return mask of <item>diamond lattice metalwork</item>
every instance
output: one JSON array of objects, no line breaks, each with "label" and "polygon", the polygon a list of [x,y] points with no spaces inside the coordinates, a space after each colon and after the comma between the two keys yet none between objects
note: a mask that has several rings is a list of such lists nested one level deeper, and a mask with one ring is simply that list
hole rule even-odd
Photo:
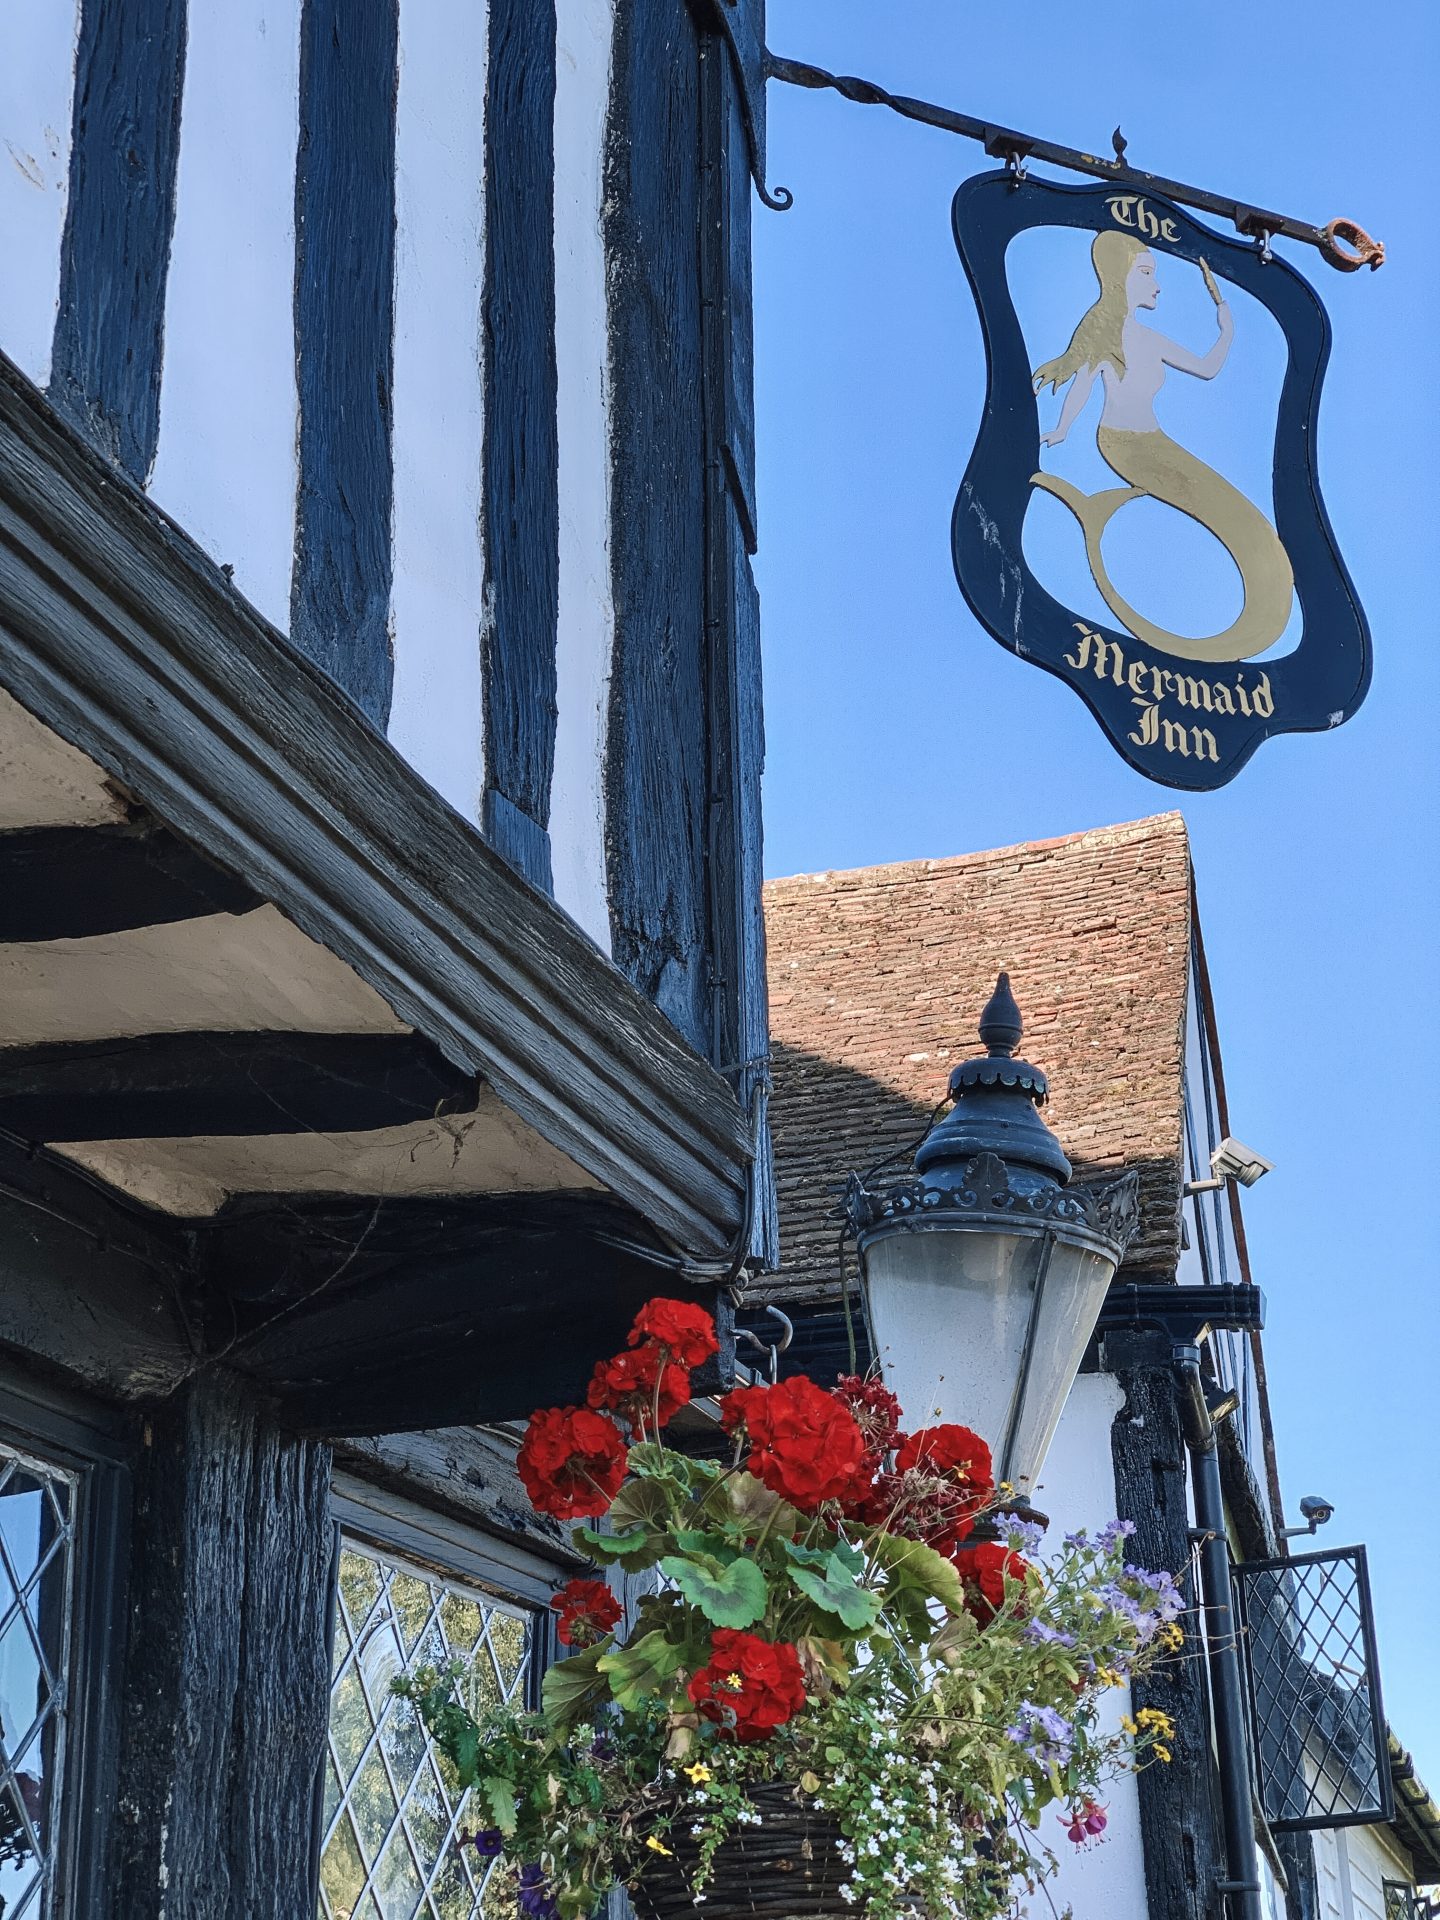
[{"label": "diamond lattice metalwork", "polygon": [[48,1920],[54,1912],[72,1625],[76,1499],[76,1480],[57,1469],[0,1446],[0,1920]]},{"label": "diamond lattice metalwork", "polygon": [[1252,1706],[1252,1726],[1261,1799],[1268,1822],[1276,1830],[1314,1829],[1389,1820],[1394,1813],[1364,1548],[1358,1547],[1240,1565],[1236,1570],[1237,1605],[1244,1632]]},{"label": "diamond lattice metalwork", "polygon": [[462,1660],[468,1668],[460,1692],[471,1712],[524,1697],[533,1644],[533,1617],[480,1592],[346,1537],[340,1558],[318,1914],[327,1920],[510,1920],[511,1898],[490,1882],[495,1867],[461,1844],[461,1836],[486,1822],[468,1815],[470,1795],[459,1791],[450,1765],[429,1741],[413,1707],[390,1692],[391,1679],[418,1667]]}]

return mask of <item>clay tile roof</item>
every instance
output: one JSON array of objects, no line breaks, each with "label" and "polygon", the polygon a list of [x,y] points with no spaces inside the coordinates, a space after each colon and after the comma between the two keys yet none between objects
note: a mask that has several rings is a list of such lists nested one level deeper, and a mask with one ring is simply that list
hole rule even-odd
[{"label": "clay tile roof", "polygon": [[[972,855],[774,880],[764,887],[775,1086],[772,1106],[781,1235],[781,1271],[756,1296],[814,1298],[837,1286],[837,1194],[851,1168],[863,1172],[897,1150],[914,1148],[955,1064],[979,1051],[975,1024],[1000,970],[1007,969],[1026,1024],[1020,1052],[1050,1075],[1052,1094],[1045,1113],[1079,1174],[1129,1164],[1142,1175],[1142,1225],[1125,1263],[1128,1270],[1173,1270],[1178,1252],[1191,873],[1186,827],[1177,812],[1136,822]],[[908,1151],[894,1169],[908,1172]]]}]

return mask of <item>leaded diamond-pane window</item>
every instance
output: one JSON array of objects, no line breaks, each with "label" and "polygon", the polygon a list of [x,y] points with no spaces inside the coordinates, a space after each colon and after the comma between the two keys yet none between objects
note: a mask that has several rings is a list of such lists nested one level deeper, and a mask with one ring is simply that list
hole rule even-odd
[{"label": "leaded diamond-pane window", "polygon": [[76,1483],[71,1476],[0,1445],[0,1920],[47,1920],[53,1912],[59,1838],[71,1624],[76,1502]]},{"label": "leaded diamond-pane window", "polygon": [[452,1769],[428,1739],[413,1706],[390,1693],[390,1681],[402,1672],[459,1659],[467,1666],[460,1693],[473,1714],[503,1701],[523,1702],[533,1643],[533,1617],[489,1595],[346,1537],[340,1555],[320,1883],[319,1916],[331,1920],[508,1920],[512,1903],[487,1886],[495,1868],[459,1842],[462,1835],[486,1823],[458,1790]]}]

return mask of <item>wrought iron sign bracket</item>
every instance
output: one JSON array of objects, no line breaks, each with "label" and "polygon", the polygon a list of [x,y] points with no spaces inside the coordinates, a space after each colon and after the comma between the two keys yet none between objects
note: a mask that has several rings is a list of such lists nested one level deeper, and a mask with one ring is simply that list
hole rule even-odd
[{"label": "wrought iron sign bracket", "polygon": [[1351,273],[1366,265],[1373,270],[1385,263],[1385,247],[1354,221],[1340,216],[1321,226],[1128,166],[1123,157],[1127,144],[1116,129],[1112,159],[1089,153],[908,96],[892,94],[875,83],[776,55],[762,45],[763,21],[759,6],[740,0],[709,0],[710,10],[729,44],[743,100],[752,176],[763,203],[779,211],[794,204],[788,188],[768,189],[765,178],[764,85],[770,79],[809,89],[829,89],[858,104],[879,105],[901,116],[980,143],[989,156],[1007,161],[1023,179],[1025,164],[1032,159],[1171,200],[1232,222],[1237,231],[1256,240],[1263,258],[1268,259],[1271,238],[1281,236],[1312,246],[1337,270]]}]

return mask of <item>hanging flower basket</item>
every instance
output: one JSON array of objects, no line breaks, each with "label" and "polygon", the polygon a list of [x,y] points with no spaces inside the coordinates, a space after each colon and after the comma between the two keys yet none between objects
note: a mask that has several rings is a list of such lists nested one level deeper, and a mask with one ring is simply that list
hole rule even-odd
[{"label": "hanging flower basket", "polygon": [[[844,1839],[838,1821],[786,1785],[752,1786],[749,1793],[758,1820],[740,1827],[716,1849],[704,1887],[704,1920],[826,1920],[830,1916],[854,1916],[855,1906],[842,1892],[850,1873],[840,1851]],[[694,1886],[702,1868],[700,1844],[677,1820],[670,1830],[671,1855],[656,1857],[630,1891],[639,1920],[680,1920],[697,1915]]]},{"label": "hanging flower basket", "polygon": [[[917,1912],[989,1920],[1015,1912],[1015,1890],[1045,1877],[1060,1834],[1088,1846],[1105,1830],[1100,1784],[1112,1772],[1170,1758],[1168,1718],[1143,1710],[1110,1735],[1098,1723],[1101,1698],[1180,1646],[1182,1598],[1173,1579],[1126,1563],[1127,1522],[1068,1537],[1047,1561],[1034,1557],[1040,1529],[1007,1522],[984,1438],[955,1423],[900,1433],[900,1405],[877,1379],[843,1378],[827,1391],[804,1377],[730,1392],[720,1422],[734,1445],[729,1461],[692,1459],[655,1439],[690,1395],[690,1371],[717,1351],[713,1321],[692,1303],[657,1299],[640,1311],[625,1352],[597,1364],[584,1405],[535,1413],[516,1464],[536,1509],[580,1524],[573,1537],[596,1567],[556,1595],[557,1638],[572,1651],[545,1673],[540,1713],[500,1707],[477,1722],[456,1697],[458,1670],[423,1670],[394,1684],[416,1706],[471,1798],[477,1828],[463,1843],[503,1862],[524,1920],[588,1920],[615,1886],[628,1888],[641,1920],[829,1920],[843,1912],[874,1920],[911,1920]],[[644,1577],[628,1631],[604,1568]]]}]

